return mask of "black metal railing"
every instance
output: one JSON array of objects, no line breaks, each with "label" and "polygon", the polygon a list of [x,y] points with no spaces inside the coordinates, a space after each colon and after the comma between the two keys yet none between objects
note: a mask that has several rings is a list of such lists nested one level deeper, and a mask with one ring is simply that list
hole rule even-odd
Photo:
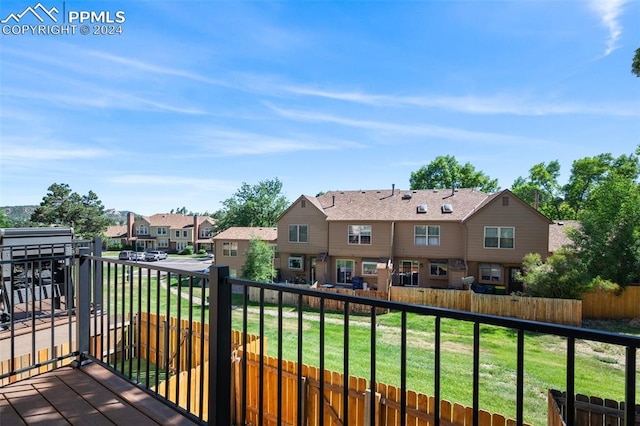
[{"label": "black metal railing", "polygon": [[[267,313],[275,316],[277,375],[275,414],[270,414],[269,423],[283,424],[286,410],[296,407],[295,424],[306,425],[304,386],[296,386],[295,402],[283,391],[284,362],[288,360],[303,365],[307,351],[317,343],[317,365],[321,378],[325,377],[327,358],[332,354],[326,353],[328,312],[326,306],[335,301],[341,302],[340,319],[331,319],[342,324],[342,367],[343,383],[341,409],[333,414],[346,422],[354,408],[347,379],[357,363],[368,363],[367,394],[376,395],[380,369],[387,363],[377,340],[377,328],[381,310],[398,313],[400,317],[399,336],[399,425],[405,425],[410,408],[407,400],[408,380],[409,317],[420,316],[432,318],[434,325],[433,343],[434,353],[431,380],[434,400],[433,424],[439,425],[443,383],[450,379],[443,370],[442,321],[457,320],[472,324],[472,361],[470,365],[473,425],[479,425],[480,415],[482,328],[486,326],[506,328],[515,334],[515,409],[512,415],[517,424],[525,424],[524,406],[526,383],[525,337],[531,333],[558,336],[566,340],[566,353],[564,357],[566,391],[565,421],[567,425],[575,425],[576,342],[587,340],[624,348],[624,426],[635,425],[637,351],[640,346],[640,338],[627,335],[423,306],[275,284],[262,283],[230,277],[227,266],[211,266],[209,274],[168,267],[169,262],[133,262],[102,257],[98,242],[92,255],[90,247],[78,247],[71,276],[77,272],[77,282],[67,280],[66,284],[75,284],[75,310],[67,309],[66,314],[75,318],[74,329],[69,333],[72,349],[63,357],[76,356],[78,365],[90,361],[101,363],[203,424],[246,424],[250,416],[259,425],[267,422],[265,403],[269,390],[264,379],[268,366],[265,360],[267,335],[272,325],[266,321]],[[246,374],[239,375],[240,383],[233,384],[231,350],[241,353],[240,370],[247,373],[251,329],[258,334],[257,400],[250,405]],[[351,344],[350,324],[354,318],[369,325],[368,360],[353,359],[349,349]],[[317,337],[310,338],[305,323],[305,298],[318,298],[320,309],[316,311],[318,332]],[[379,414],[374,403],[368,403],[365,415],[368,424],[377,424]],[[293,337],[297,342],[295,353],[285,354],[283,340]],[[370,312],[364,317],[352,314],[351,306],[366,305]],[[265,302],[265,292],[277,292],[277,302],[274,307]],[[313,424],[324,424],[327,420],[325,410],[319,409]],[[319,379],[319,395],[324,395],[330,385]],[[294,300],[293,312],[283,304],[285,296]],[[304,381],[302,367],[295,372],[297,383]],[[232,341],[232,329],[240,331],[240,340]],[[12,343],[15,337],[13,330],[14,312],[9,325]],[[38,262],[54,261],[59,258],[43,256]],[[248,315],[257,311],[257,327]],[[250,302],[250,292],[257,292],[257,302]],[[207,359],[209,368],[200,375],[197,370],[203,370]],[[239,390],[232,399],[232,386]],[[14,306],[16,301],[9,298],[9,305]]]},{"label": "black metal railing", "polygon": [[6,362],[8,368],[0,373],[0,384],[13,380],[15,375],[30,374],[33,370],[60,363],[66,359],[74,357],[75,330],[72,324],[75,313],[75,290],[74,273],[76,260],[75,247],[69,233],[69,242],[32,243],[28,245],[0,245],[0,361]]}]

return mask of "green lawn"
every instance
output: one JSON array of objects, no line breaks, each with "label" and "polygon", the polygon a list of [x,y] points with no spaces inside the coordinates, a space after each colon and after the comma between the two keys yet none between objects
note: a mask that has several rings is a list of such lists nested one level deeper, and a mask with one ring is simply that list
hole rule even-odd
[{"label": "green lawn", "polygon": [[[485,410],[515,419],[516,371],[516,334],[513,330],[490,326],[480,326],[480,406]],[[546,424],[547,389],[565,389],[565,341],[557,337],[530,333],[525,335],[525,421],[533,425]],[[462,321],[443,319],[441,325],[441,398],[472,407],[472,375],[473,325]],[[620,401],[624,399],[624,349],[607,344],[578,341],[576,345],[576,392]],[[348,374],[366,378],[370,377],[370,336],[371,328],[369,316],[350,315],[348,348],[345,348],[343,318],[341,314],[327,313],[324,322],[325,369],[343,373],[343,354],[348,350],[350,365]],[[407,387],[418,392],[433,396],[434,346],[434,318],[409,315],[407,319]],[[132,295],[134,310],[137,310],[139,296],[143,312],[147,310],[146,295],[151,296],[151,311],[177,316],[178,291],[183,295],[180,306],[181,317],[188,320],[189,302],[188,281],[179,286],[175,278],[168,283],[172,291],[168,293],[166,278],[161,279],[160,293],[156,276],[143,276],[141,280],[134,276],[133,292],[126,289],[127,296]],[[400,313],[377,315],[376,335],[376,381],[400,386]],[[303,363],[318,366],[320,354],[320,328],[319,313],[305,309],[303,325]],[[298,314],[296,308],[284,307],[282,344],[285,359],[296,361],[298,348],[297,319]],[[277,357],[277,307],[267,305],[264,318],[264,328],[268,343],[268,355]],[[640,335],[638,327],[629,326],[627,322],[599,322],[588,324],[592,327]],[[258,334],[260,322],[259,307],[250,303],[247,325],[249,333]],[[242,309],[233,309],[233,328],[242,330]],[[202,305],[194,307],[193,319],[200,321]],[[200,298],[203,289],[192,287],[193,297]],[[241,298],[234,294],[234,304],[241,305]],[[635,397],[640,401],[640,390]],[[116,308],[122,312],[122,304]]]}]

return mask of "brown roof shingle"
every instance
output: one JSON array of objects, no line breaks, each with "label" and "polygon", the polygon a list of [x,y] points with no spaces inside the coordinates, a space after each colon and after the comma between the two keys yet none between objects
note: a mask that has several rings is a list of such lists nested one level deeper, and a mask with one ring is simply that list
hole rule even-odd
[{"label": "brown roof shingle", "polygon": [[214,240],[250,240],[254,238],[269,242],[277,240],[277,227],[231,227],[213,237]]},{"label": "brown roof shingle", "polygon": [[[317,198],[329,221],[353,220],[382,221],[414,221],[418,220],[433,221],[461,221],[488,197],[485,193],[472,189],[458,189],[454,191],[450,189],[432,190],[396,190],[338,191],[327,192]],[[441,207],[445,204],[450,205],[452,212],[444,213]],[[426,212],[419,212],[419,206],[426,205]]]}]

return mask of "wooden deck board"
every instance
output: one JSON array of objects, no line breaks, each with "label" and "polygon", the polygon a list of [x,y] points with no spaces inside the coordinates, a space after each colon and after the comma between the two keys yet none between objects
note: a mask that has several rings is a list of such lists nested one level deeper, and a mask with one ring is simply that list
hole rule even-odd
[{"label": "wooden deck board", "polygon": [[1,426],[26,425],[80,425],[84,424],[101,425],[192,425],[197,424],[97,363],[92,363],[79,368],[67,366],[5,386],[0,388],[0,422]]}]

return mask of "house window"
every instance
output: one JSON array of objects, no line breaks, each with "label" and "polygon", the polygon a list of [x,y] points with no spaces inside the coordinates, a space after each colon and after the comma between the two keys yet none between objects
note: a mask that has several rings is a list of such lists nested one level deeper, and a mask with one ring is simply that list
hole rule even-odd
[{"label": "house window", "polygon": [[185,242],[176,242],[176,249],[179,251],[183,250],[187,247],[187,243]]},{"label": "house window", "polygon": [[432,246],[440,246],[440,226],[434,226],[416,225],[414,228],[414,244],[417,246],[423,246],[427,245]]},{"label": "house window", "polygon": [[222,254],[223,256],[234,257],[238,255],[238,243],[236,242],[223,242]]},{"label": "house window", "polygon": [[158,247],[162,248],[166,248],[169,247],[169,244],[167,239],[158,239]]},{"label": "house window", "polygon": [[211,236],[211,229],[209,228],[205,228],[200,230],[200,238],[210,238]]},{"label": "house window", "polygon": [[289,242],[295,242],[304,243],[308,242],[308,225],[289,225]]},{"label": "house window", "polygon": [[351,283],[351,277],[352,279],[355,263],[353,260],[336,260],[336,269],[337,275],[336,273],[337,282],[343,284]]},{"label": "house window", "polygon": [[446,277],[447,275],[448,262],[445,260],[435,260],[429,262],[429,271],[430,276],[439,277]]},{"label": "house window", "polygon": [[480,280],[484,282],[498,283],[502,283],[502,267],[498,264],[480,264],[479,268],[480,272]]},{"label": "house window", "polygon": [[136,235],[149,235],[149,228],[145,225],[139,225],[136,229]]},{"label": "house window", "polygon": [[301,208],[306,208],[306,200],[301,200]]},{"label": "house window", "polygon": [[371,225],[348,225],[348,244],[364,244],[368,245],[371,244],[371,235],[372,237]]},{"label": "house window", "polygon": [[366,261],[362,261],[362,275],[377,275],[377,262]]},{"label": "house window", "polygon": [[290,256],[288,260],[289,268],[291,270],[303,270],[303,264],[304,264],[302,256]]},{"label": "house window", "polygon": [[185,230],[183,232],[183,237],[186,238],[188,237],[188,232],[189,231]]},{"label": "house window", "polygon": [[167,228],[165,227],[158,227],[157,230],[157,235],[167,235]]},{"label": "house window", "polygon": [[514,248],[514,227],[485,227],[484,244],[484,248],[499,248],[510,249]]},{"label": "house window", "polygon": [[180,237],[180,232],[181,231],[177,230],[175,232],[175,237],[178,238]]}]

